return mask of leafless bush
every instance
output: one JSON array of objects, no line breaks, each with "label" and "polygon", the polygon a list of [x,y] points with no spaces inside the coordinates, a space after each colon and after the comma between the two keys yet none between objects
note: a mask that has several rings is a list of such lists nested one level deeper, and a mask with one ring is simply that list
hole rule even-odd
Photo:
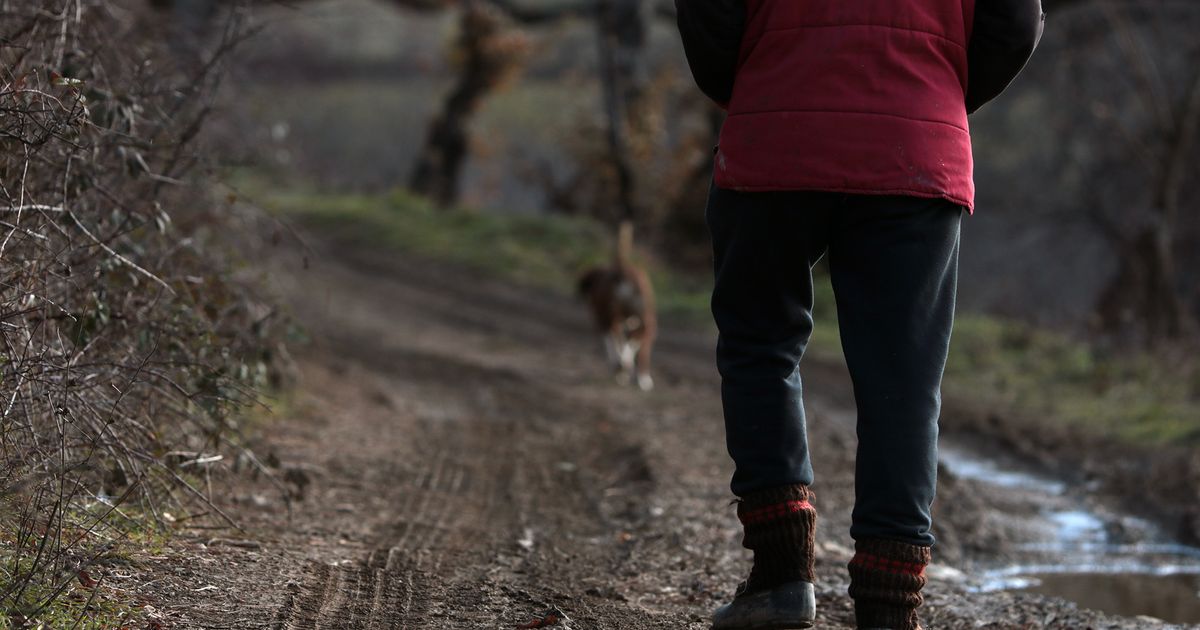
[{"label": "leafless bush", "polygon": [[[711,172],[711,148],[724,113],[693,94],[693,86],[667,70],[656,73],[639,87],[638,96],[627,105],[632,112],[622,130],[624,150],[633,175],[632,200],[636,208],[640,240],[654,244],[657,252],[671,262],[689,269],[703,270],[711,256],[702,210]],[[615,162],[606,122],[582,115],[572,135],[561,140],[561,146],[571,158],[558,166],[546,160],[532,162],[520,175],[541,189],[552,212],[590,216],[608,224],[617,225],[625,209],[620,197],[621,176]]]},{"label": "leafless bush", "polygon": [[[268,375],[270,312],[254,303],[248,288],[233,282],[207,236],[220,230],[204,206],[205,187],[184,183],[198,159],[193,143],[211,106],[209,100],[229,50],[243,34],[244,14],[234,6],[207,46],[183,46],[169,24],[139,4],[98,0],[10,0],[0,2],[0,379],[0,608],[17,627],[32,624],[75,583],[90,581],[88,568],[135,526],[194,517],[216,509],[209,502],[209,471],[234,441],[234,407],[252,400],[251,389]],[[172,221],[191,206],[185,226]]]}]

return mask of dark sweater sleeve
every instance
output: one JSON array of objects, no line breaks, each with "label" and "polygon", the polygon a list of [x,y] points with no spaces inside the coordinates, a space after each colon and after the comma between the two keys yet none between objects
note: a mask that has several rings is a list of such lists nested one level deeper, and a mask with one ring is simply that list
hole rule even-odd
[{"label": "dark sweater sleeve", "polygon": [[1040,0],[977,0],[971,39],[968,45],[968,88],[966,96],[967,112],[972,113],[997,96],[1014,80],[1027,63],[1040,40],[1044,26],[1044,16]]},{"label": "dark sweater sleeve", "polygon": [[726,105],[731,98],[742,36],[746,19],[746,10],[743,0],[675,0],[679,29],[686,57],[695,81],[702,92],[722,106]]}]

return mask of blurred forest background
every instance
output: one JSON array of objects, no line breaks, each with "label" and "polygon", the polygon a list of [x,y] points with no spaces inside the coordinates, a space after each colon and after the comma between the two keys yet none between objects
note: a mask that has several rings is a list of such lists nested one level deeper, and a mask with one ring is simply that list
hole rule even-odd
[{"label": "blurred forest background", "polygon": [[[345,0],[267,11],[270,28],[256,42],[239,77],[249,115],[237,135],[257,138],[248,146],[267,149],[244,160],[271,166],[275,174],[323,190],[372,194],[404,187],[432,196],[439,204],[461,204],[493,213],[590,216],[609,221],[623,210],[621,168],[628,167],[642,236],[662,258],[699,270],[708,262],[702,217],[711,147],[722,116],[693,89],[667,6],[613,0],[609,27],[588,17],[588,2],[470,2],[446,6],[439,2]],[[1049,1],[1047,33],[1032,64],[1005,95],[973,118],[980,211],[966,224],[961,291],[963,306],[1118,343],[1143,346],[1194,334],[1200,315],[1200,220],[1192,191],[1198,182],[1197,121],[1200,116],[1200,54],[1195,3],[1167,0],[1135,2]],[[611,76],[619,93],[623,155],[614,160],[606,139],[606,76]],[[436,166],[449,127],[461,130],[465,144],[449,163]],[[596,31],[610,29],[612,62],[607,64]]]},{"label": "blurred forest background", "polygon": [[[722,113],[694,88],[678,39],[672,3],[629,0],[345,0],[259,7],[262,32],[244,47],[224,92],[222,124],[214,133],[229,185],[270,211],[323,229],[475,268],[515,281],[570,292],[580,269],[607,258],[618,219],[632,217],[667,320],[706,325],[711,255],[703,212]],[[1031,64],[1004,95],[971,118],[976,158],[977,214],[965,222],[958,322],[946,388],[1028,416],[1052,416],[1137,440],[1200,442],[1200,364],[1194,359],[1200,332],[1200,210],[1192,192],[1200,179],[1200,6],[1188,1],[1045,0],[1047,31]],[[827,282],[818,297],[815,353],[837,357],[836,315]],[[174,8],[181,20],[196,19],[204,0],[187,0]]]},{"label": "blurred forest background", "polygon": [[[724,114],[700,95],[689,75],[674,24],[672,3],[629,0],[483,0],[463,2],[346,0],[267,8],[260,13],[267,29],[246,49],[228,90],[227,164],[236,186],[267,208],[334,230],[349,230],[406,249],[500,273],[514,280],[570,291],[579,268],[606,258],[615,223],[632,215],[666,315],[706,324],[711,252],[702,214],[711,173],[711,154]],[[1194,358],[1200,326],[1200,212],[1192,192],[1200,177],[1200,6],[1184,1],[1046,0],[1047,32],[1031,64],[1003,96],[971,118],[976,157],[977,213],[964,223],[960,313],[946,387],[1033,415],[1052,415],[1140,439],[1200,442],[1200,367]],[[832,297],[826,284],[818,298],[815,352],[838,355]]]}]

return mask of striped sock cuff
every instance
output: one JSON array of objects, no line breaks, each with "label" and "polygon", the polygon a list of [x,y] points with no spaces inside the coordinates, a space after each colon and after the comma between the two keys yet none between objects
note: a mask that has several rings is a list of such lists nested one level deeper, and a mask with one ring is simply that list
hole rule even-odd
[{"label": "striped sock cuff", "polygon": [[925,570],[931,559],[930,548],[885,540],[861,540],[856,542],[856,553],[848,565],[851,581],[849,592],[855,603],[856,616],[859,627],[885,627],[900,630],[915,630],[920,627],[917,612],[923,601],[921,592],[926,583]]},{"label": "striped sock cuff", "polygon": [[754,589],[769,588],[781,583],[799,580],[815,582],[814,559],[816,512],[811,503],[812,493],[804,486],[796,484],[769,489],[748,495],[739,501],[737,512],[744,529],[743,546],[754,551],[754,564],[748,586]]},{"label": "striped sock cuff", "polygon": [[815,509],[808,500],[790,500],[748,510],[739,509],[738,518],[744,526],[748,526],[767,523],[783,519],[802,511]]},{"label": "striped sock cuff", "polygon": [[774,520],[807,509],[812,509],[811,501],[813,494],[805,485],[793,484],[759,491],[745,496],[737,502],[737,512],[740,520],[745,523],[747,519],[753,522]]},{"label": "striped sock cuff", "polygon": [[914,576],[920,576],[924,574],[927,563],[905,561],[860,551],[856,553],[850,562],[850,566],[872,571],[877,571],[906,574]]}]

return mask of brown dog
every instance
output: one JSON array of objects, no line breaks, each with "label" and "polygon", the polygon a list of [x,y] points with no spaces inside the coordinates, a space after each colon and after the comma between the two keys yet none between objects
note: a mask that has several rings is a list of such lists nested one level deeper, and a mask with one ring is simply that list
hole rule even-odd
[{"label": "brown dog", "polygon": [[632,262],[632,224],[624,220],[620,225],[614,261],[610,266],[589,268],[580,278],[579,290],[590,306],[597,329],[601,333],[608,359],[619,383],[629,383],[636,372],[636,383],[641,390],[648,391],[654,386],[650,371],[650,360],[652,348],[657,332],[657,320],[653,290],[647,273]]}]

